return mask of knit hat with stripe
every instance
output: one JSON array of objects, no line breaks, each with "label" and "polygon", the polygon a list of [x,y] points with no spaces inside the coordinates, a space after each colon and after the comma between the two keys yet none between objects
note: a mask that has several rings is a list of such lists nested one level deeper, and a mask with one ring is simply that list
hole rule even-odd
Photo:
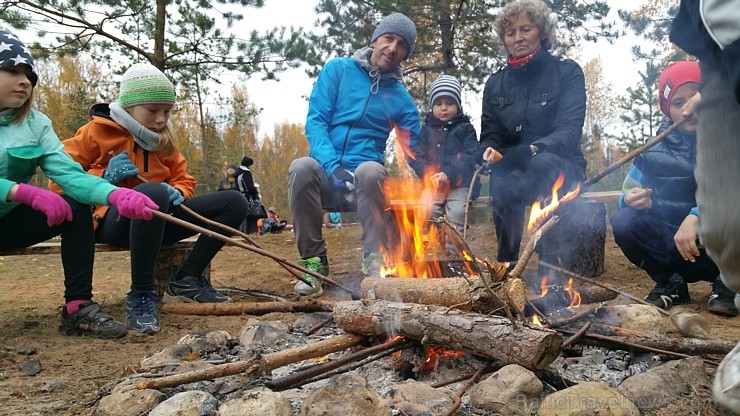
[{"label": "knit hat with stripe", "polygon": [[175,104],[176,99],[174,86],[167,76],[151,64],[145,63],[137,63],[130,67],[123,75],[120,86],[120,91],[118,101],[122,108],[127,108],[139,105],[152,104]]},{"label": "knit hat with stripe", "polygon": [[433,107],[434,103],[437,99],[445,97],[453,100],[460,110],[462,109],[461,102],[461,85],[458,79],[449,75],[441,75],[431,83],[429,89],[429,104],[430,108]]}]

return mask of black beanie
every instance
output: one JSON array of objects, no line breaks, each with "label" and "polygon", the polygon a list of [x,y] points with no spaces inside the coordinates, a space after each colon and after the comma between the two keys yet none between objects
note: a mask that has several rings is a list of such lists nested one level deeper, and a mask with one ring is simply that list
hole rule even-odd
[{"label": "black beanie", "polygon": [[246,156],[244,156],[241,162],[241,165],[245,167],[247,167],[251,166],[254,162],[250,157]]}]

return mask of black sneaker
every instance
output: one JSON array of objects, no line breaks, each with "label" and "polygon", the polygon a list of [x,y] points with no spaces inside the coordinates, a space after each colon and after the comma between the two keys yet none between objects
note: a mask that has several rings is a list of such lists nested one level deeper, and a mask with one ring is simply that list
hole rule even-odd
[{"label": "black sneaker", "polygon": [[738,315],[738,310],[735,304],[735,293],[725,286],[719,277],[714,281],[711,295],[708,302],[708,310],[713,313],[733,317]]},{"label": "black sneaker", "polygon": [[61,320],[59,331],[66,335],[88,335],[103,339],[113,339],[120,338],[126,335],[127,331],[126,325],[116,321],[110,316],[104,313],[101,309],[100,305],[92,301],[87,301],[79,306],[78,310],[71,314],[67,314],[66,307],[62,307]]},{"label": "black sneaker", "polygon": [[162,300],[165,303],[218,303],[233,302],[230,297],[214,289],[206,279],[202,276],[186,276],[176,280],[170,280]]},{"label": "black sneaker", "polygon": [[127,325],[129,329],[146,334],[153,334],[160,331],[160,320],[157,313],[156,304],[158,297],[154,291],[147,291],[133,290],[127,295],[126,302],[126,309]]},{"label": "black sneaker", "polygon": [[687,285],[685,282],[671,282],[663,284],[658,283],[644,299],[647,302],[665,310],[669,309],[673,306],[682,304],[686,304],[690,302],[690,297]]}]

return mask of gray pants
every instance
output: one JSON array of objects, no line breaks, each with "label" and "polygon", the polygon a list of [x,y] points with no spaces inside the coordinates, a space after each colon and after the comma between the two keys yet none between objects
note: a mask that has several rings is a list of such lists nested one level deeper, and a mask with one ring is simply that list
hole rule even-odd
[{"label": "gray pants", "polygon": [[698,185],[697,199],[701,221],[701,238],[709,254],[718,265],[724,284],[736,293],[740,292],[740,119],[740,106],[734,96],[732,88],[716,69],[702,65],[702,102],[699,109],[699,118],[696,178]]},{"label": "gray pants", "polygon": [[[465,209],[469,188],[465,187],[451,190],[447,192],[439,192],[429,193],[428,198],[432,198],[430,207],[431,211],[429,218],[432,220],[436,220],[441,217],[446,213],[448,219],[461,233],[463,230]],[[425,197],[423,194],[422,198],[424,201]]]},{"label": "gray pants", "polygon": [[[288,173],[288,197],[299,254],[303,259],[318,256],[326,256],[326,245],[322,235],[323,210],[340,211],[343,197],[333,190],[329,179],[316,160],[308,156],[292,161]],[[384,167],[376,162],[363,162],[355,171],[355,198],[359,222],[362,227],[362,242],[364,253],[377,253],[380,247],[385,247],[388,240],[387,202],[382,187],[387,175]]]}]

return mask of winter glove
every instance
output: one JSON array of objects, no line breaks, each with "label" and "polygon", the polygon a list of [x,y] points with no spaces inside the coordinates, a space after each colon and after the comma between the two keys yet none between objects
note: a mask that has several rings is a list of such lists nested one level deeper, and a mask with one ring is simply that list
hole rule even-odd
[{"label": "winter glove", "polygon": [[102,178],[113,184],[117,184],[129,177],[135,176],[139,173],[139,169],[131,162],[127,151],[123,151],[117,155],[113,156],[109,161],[107,169],[104,172]]},{"label": "winter glove", "polygon": [[532,150],[528,144],[523,144],[510,148],[503,152],[503,159],[508,161],[510,163],[521,164],[525,164],[532,158],[533,154]]},{"label": "winter glove", "polygon": [[49,227],[60,224],[64,221],[71,221],[73,216],[71,208],[67,202],[60,196],[50,191],[22,183],[19,184],[14,197],[14,201],[29,205],[35,210],[43,212],[47,217],[47,224]]},{"label": "winter glove", "polygon": [[168,184],[163,182],[162,185],[167,189],[169,196],[169,200],[172,206],[177,206],[181,204],[184,200],[182,193],[177,189]]},{"label": "winter glove", "polygon": [[342,168],[338,168],[330,175],[331,183],[335,190],[341,193],[348,193],[353,191],[355,187],[354,184],[354,175],[348,171]]},{"label": "winter glove", "polygon": [[159,208],[149,197],[139,192],[126,188],[119,188],[110,193],[108,200],[111,206],[115,206],[121,215],[133,219],[139,219],[150,220],[153,216],[152,212],[148,208],[155,210]]}]

